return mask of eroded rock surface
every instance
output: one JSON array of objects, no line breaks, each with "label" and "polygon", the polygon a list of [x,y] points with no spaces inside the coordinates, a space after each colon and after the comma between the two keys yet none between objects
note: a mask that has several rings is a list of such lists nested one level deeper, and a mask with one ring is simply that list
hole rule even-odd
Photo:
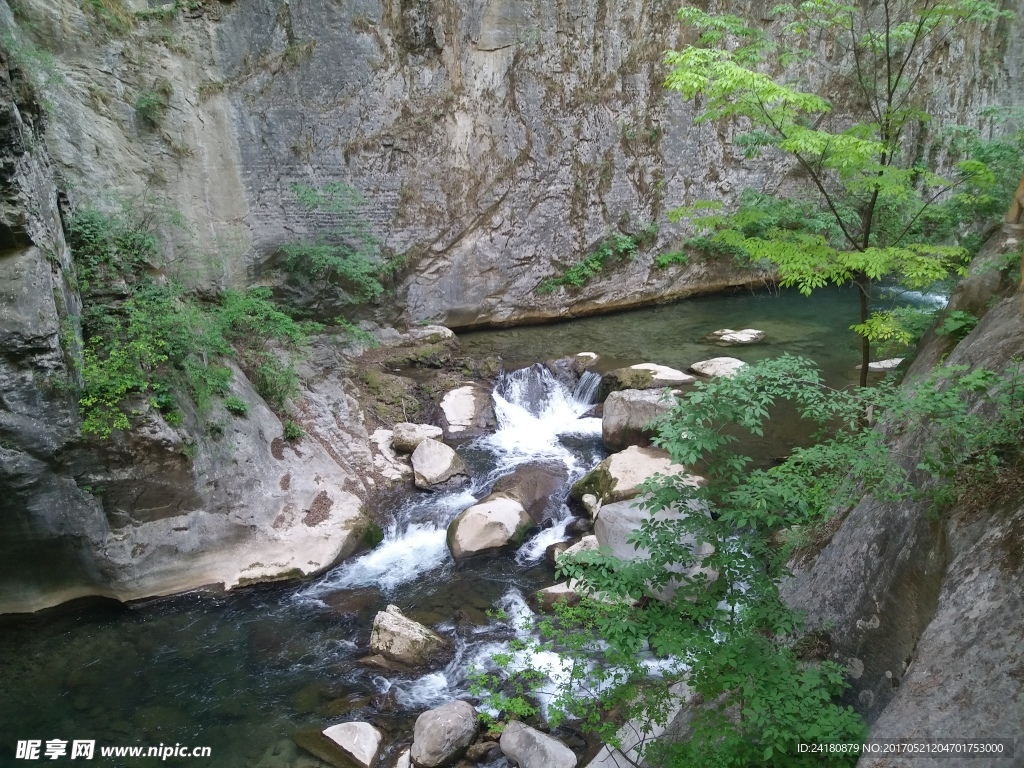
[{"label": "eroded rock surface", "polygon": [[518,721],[512,721],[507,724],[503,732],[499,743],[504,754],[514,761],[522,768],[575,768],[577,758],[571,750],[556,739]]},{"label": "eroded rock surface", "polygon": [[426,490],[432,490],[454,486],[464,483],[468,478],[466,464],[453,449],[443,443],[426,437],[419,444],[410,456],[414,473],[414,481],[417,487]]},{"label": "eroded rock surface", "polygon": [[406,617],[397,606],[388,605],[386,609],[377,613],[373,623],[370,642],[371,650],[392,660],[414,667],[428,664],[447,650],[450,644],[446,639],[421,624]]},{"label": "eroded rock surface", "polygon": [[620,451],[630,446],[649,446],[654,433],[651,425],[659,417],[669,412],[675,403],[675,395],[661,390],[624,390],[619,392],[612,392],[605,401],[602,422],[602,438],[604,443],[610,450]]},{"label": "eroded rock surface", "polygon": [[[600,462],[595,468],[572,486],[571,497],[582,500],[585,495],[592,495],[602,504],[632,499],[640,494],[640,486],[657,475],[670,476],[685,473],[687,468],[673,463],[667,452],[659,448],[631,446],[623,451],[616,453]],[[701,482],[701,478],[687,474],[688,482],[695,485]]]},{"label": "eroded rock surface", "polygon": [[464,511],[453,520],[448,529],[447,538],[449,549],[456,560],[502,548],[521,541],[523,536],[535,523],[519,501],[500,494],[491,494]]},{"label": "eroded rock surface", "polygon": [[454,701],[439,707],[425,712],[418,717],[414,727],[413,742],[410,753],[414,765],[424,768],[436,768],[454,763],[474,741],[478,729],[477,714],[473,706],[464,701]]}]

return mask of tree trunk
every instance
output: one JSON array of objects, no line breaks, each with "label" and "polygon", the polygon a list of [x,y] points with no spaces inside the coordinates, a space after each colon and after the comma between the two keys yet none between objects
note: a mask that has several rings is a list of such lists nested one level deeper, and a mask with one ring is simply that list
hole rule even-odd
[{"label": "tree trunk", "polygon": [[[870,341],[866,335],[861,337],[861,361],[859,386],[864,388],[867,384],[870,359]],[[862,324],[867,321],[869,312],[868,293],[868,286],[866,282],[859,278],[855,282],[859,293],[860,313],[860,321]]]}]

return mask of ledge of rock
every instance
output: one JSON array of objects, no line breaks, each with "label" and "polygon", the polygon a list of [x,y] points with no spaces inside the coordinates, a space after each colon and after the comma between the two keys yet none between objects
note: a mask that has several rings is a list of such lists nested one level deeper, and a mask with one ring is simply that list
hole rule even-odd
[{"label": "ledge of rock", "polygon": [[[639,495],[641,485],[656,475],[675,475],[687,472],[685,467],[673,463],[668,453],[660,448],[631,446],[601,461],[597,467],[574,484],[570,493],[571,498],[582,500],[585,495],[593,495],[602,504],[627,500]],[[697,486],[702,478],[688,474],[686,481]]]},{"label": "ledge of rock", "polygon": [[522,768],[575,768],[577,760],[576,755],[567,747],[556,739],[518,721],[512,721],[507,724],[500,739],[500,746],[503,753]]},{"label": "ledge of rock", "polygon": [[694,363],[689,369],[702,376],[711,377],[733,377],[747,364],[733,357],[718,357]]},{"label": "ledge of rock", "polygon": [[453,701],[434,709],[424,712],[417,718],[414,728],[413,742],[410,753],[413,764],[422,768],[438,768],[455,762],[475,740],[478,728],[477,713],[473,706],[464,701]]},{"label": "ledge of rock", "polygon": [[411,458],[415,485],[424,490],[433,490],[458,486],[468,480],[468,473],[465,463],[452,448],[436,440],[424,438],[413,452]]},{"label": "ledge of rock", "polygon": [[610,450],[617,451],[633,445],[645,446],[650,444],[654,432],[650,425],[659,417],[669,412],[676,403],[675,392],[667,396],[663,390],[640,390],[632,389],[611,393],[605,402],[602,420],[602,438],[604,443]]},{"label": "ledge of rock", "polygon": [[760,330],[747,328],[742,330],[722,329],[713,332],[706,337],[707,341],[723,346],[737,346],[757,343],[764,340],[767,336],[766,332]]},{"label": "ledge of rock", "polygon": [[603,402],[611,392],[631,390],[662,389],[666,387],[675,387],[695,381],[695,377],[681,371],[653,363],[643,363],[628,367],[614,370],[604,374],[600,385],[598,399]]},{"label": "ledge of rock", "polygon": [[534,521],[519,502],[501,494],[491,494],[461,513],[449,526],[447,534],[448,545],[453,557],[458,560],[520,542],[527,531],[534,526]]},{"label": "ledge of rock", "polygon": [[412,666],[420,666],[428,664],[446,651],[451,644],[446,639],[421,624],[406,617],[397,606],[389,605],[385,610],[378,613],[374,619],[370,642],[371,650],[391,660]]}]

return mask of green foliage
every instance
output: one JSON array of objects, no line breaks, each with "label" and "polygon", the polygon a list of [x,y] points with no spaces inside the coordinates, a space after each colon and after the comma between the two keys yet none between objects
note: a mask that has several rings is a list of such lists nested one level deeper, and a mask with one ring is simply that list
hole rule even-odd
[{"label": "green foliage", "polygon": [[683,251],[676,251],[660,254],[656,257],[654,263],[656,267],[663,269],[673,265],[685,265],[689,263],[689,255]]},{"label": "green foliage", "polygon": [[563,286],[573,288],[581,287],[612,265],[624,259],[634,260],[640,247],[656,237],[658,230],[657,224],[652,223],[636,234],[613,233],[601,240],[596,247],[595,251],[582,261],[566,270],[562,275],[544,280],[537,288],[538,294],[550,293]]},{"label": "green foliage", "polygon": [[[803,294],[829,284],[855,283],[863,296],[858,332],[878,334],[891,323],[867,323],[870,284],[888,277],[918,288],[957,272],[978,244],[983,220],[1004,204],[1015,180],[1022,139],[982,143],[977,132],[958,127],[946,132],[946,146],[953,160],[949,174],[940,174],[919,157],[907,139],[931,119],[924,110],[927,88],[920,87],[920,77],[941,53],[943,40],[969,26],[986,25],[1009,15],[985,0],[959,0],[915,5],[883,0],[878,13],[864,13],[859,6],[820,0],[780,5],[773,12],[781,28],[769,37],[761,24],[749,24],[735,16],[716,16],[694,7],[682,8],[680,18],[698,34],[697,44],[665,56],[671,70],[665,85],[691,99],[700,99],[703,110],[697,121],[740,121],[750,128],[737,142],[751,159],[770,151],[788,153],[809,180],[814,199],[776,199],[764,194],[746,193],[733,214],[681,208],[673,217],[688,219],[702,234],[697,244],[707,249],[770,262],[777,268],[783,285],[797,287]],[[808,60],[819,52],[823,37],[847,53],[853,69],[844,75],[852,90],[851,102],[863,104],[866,112],[850,121],[833,117],[831,103],[783,70],[787,65]],[[871,335],[864,335],[863,360],[868,360]]]},{"label": "green foliage", "polygon": [[[830,389],[810,362],[788,356],[747,367],[735,377],[697,385],[660,421],[657,443],[669,452],[674,462],[698,470],[708,481],[700,488],[685,483],[682,476],[657,478],[647,485],[650,516],[631,540],[651,556],[623,563],[602,550],[560,560],[560,574],[594,597],[539,621],[541,645],[563,656],[558,669],[531,683],[554,694],[552,724],[569,715],[614,743],[615,723],[606,719],[610,712],[651,725],[665,722],[674,684],[683,681],[698,698],[692,705],[692,737],[679,743],[655,745],[646,755],[651,764],[692,768],[713,767],[852,765],[856,755],[799,755],[797,744],[857,742],[867,731],[854,711],[835,702],[846,686],[841,666],[804,658],[799,617],[781,601],[779,586],[790,551],[777,546],[778,533],[810,528],[842,513],[866,494],[888,501],[917,500],[941,510],[990,481],[999,468],[1015,462],[1024,425],[1024,395],[1015,369],[1001,376],[989,371],[947,366],[911,388],[886,385],[844,392]],[[818,439],[811,446],[794,448],[783,464],[760,466],[734,449],[746,439],[763,437],[766,422],[782,401],[792,405]],[[500,661],[514,673],[530,665],[521,645]],[[502,686],[500,671],[484,685],[492,691]],[[865,423],[872,412],[879,418],[875,429]],[[528,702],[531,689],[511,692]]]},{"label": "green foliage", "polygon": [[250,407],[248,402],[237,396],[229,396],[224,399],[223,404],[226,410],[232,414],[241,417],[247,417]]},{"label": "green foliage", "polygon": [[135,17],[128,9],[122,0],[84,0],[83,7],[111,33],[122,36],[127,34],[134,28]]},{"label": "green foliage", "polygon": [[944,316],[942,320],[936,328],[936,334],[942,336],[949,336],[955,340],[958,341],[966,337],[974,328],[979,323],[979,318],[969,312],[957,310],[950,312]]},{"label": "green foliage", "polygon": [[294,279],[313,288],[315,309],[322,310],[327,304],[336,309],[347,304],[365,303],[378,298],[384,291],[383,280],[398,268],[399,262],[382,259],[379,239],[372,232],[362,210],[366,203],[357,190],[344,183],[333,183],[317,189],[300,183],[292,186],[292,190],[302,207],[308,210],[330,215],[337,224],[317,240],[286,245],[281,249],[284,256],[283,269]]},{"label": "green foliage", "polygon": [[283,432],[285,439],[292,441],[300,440],[304,435],[304,431],[298,423],[290,419],[285,419],[283,423]]},{"label": "green foliage", "polygon": [[141,92],[135,102],[135,110],[137,115],[146,123],[152,126],[158,125],[166,112],[169,105],[169,99],[173,92],[172,87],[168,81],[161,81],[152,89]]},{"label": "green foliage", "polygon": [[[183,423],[182,408],[186,402],[202,413],[208,408],[212,398],[227,395],[232,372],[222,361],[233,358],[254,372],[255,383],[274,408],[281,410],[298,394],[298,379],[292,363],[280,363],[279,352],[268,349],[271,343],[284,350],[300,347],[310,327],[297,323],[274,306],[267,288],[255,288],[244,292],[225,291],[215,304],[202,303],[173,281],[152,279],[160,253],[160,242],[154,231],[160,220],[149,213],[126,209],[113,216],[88,208],[79,210],[69,224],[68,235],[83,300],[82,320],[84,347],[81,369],[82,388],[80,394],[84,433],[106,438],[115,430],[128,430],[145,403],[162,413],[170,425]],[[233,414],[245,415],[248,405],[238,398],[228,398],[224,403]]]},{"label": "green foliage", "polygon": [[51,88],[63,83],[63,77],[57,68],[56,59],[50,52],[40,48],[23,36],[16,37],[11,30],[3,30],[0,34],[0,46],[10,55],[13,65],[24,72],[35,87],[40,88]]}]

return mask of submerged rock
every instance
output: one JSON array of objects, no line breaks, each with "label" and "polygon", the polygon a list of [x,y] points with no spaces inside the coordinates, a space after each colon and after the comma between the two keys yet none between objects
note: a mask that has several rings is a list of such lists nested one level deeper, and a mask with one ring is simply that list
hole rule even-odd
[{"label": "submerged rock", "polygon": [[729,357],[718,357],[694,363],[689,369],[702,376],[713,377],[719,376],[724,377],[733,377],[747,364],[735,358]]},{"label": "submerged rock", "polygon": [[473,706],[464,701],[453,701],[434,709],[424,712],[417,718],[414,728],[413,742],[410,753],[413,763],[422,768],[438,768],[455,762],[475,740],[478,728],[477,713]]},{"label": "submerged rock", "polygon": [[749,328],[740,330],[727,329],[718,330],[713,332],[706,337],[707,341],[723,346],[734,346],[752,344],[762,341],[766,338],[767,334],[763,331]]},{"label": "submerged rock", "polygon": [[627,390],[661,389],[667,387],[674,387],[693,382],[696,378],[681,371],[661,365],[650,363],[642,363],[628,367],[614,370],[603,375],[599,391],[598,399],[604,401],[611,392]]},{"label": "submerged rock", "polygon": [[415,486],[425,490],[433,490],[458,486],[469,478],[465,463],[452,448],[436,440],[424,438],[413,452],[411,457]]},{"label": "submerged rock", "polygon": [[500,746],[505,755],[517,763],[522,768],[575,768],[577,760],[576,755],[567,747],[556,739],[518,721],[512,721],[506,725],[500,740]]},{"label": "submerged rock", "polygon": [[392,446],[397,453],[412,453],[424,439],[432,439],[439,440],[443,434],[443,430],[439,427],[427,424],[418,424],[406,422],[400,422],[393,427]]},{"label": "submerged rock", "polygon": [[[573,485],[570,494],[572,498],[580,499],[589,510],[594,504],[588,505],[583,497],[594,496],[600,505],[635,498],[640,492],[640,486],[657,475],[673,475],[685,473],[686,468],[673,462],[667,452],[659,448],[632,446],[609,457]],[[688,475],[688,481],[695,485],[702,481],[698,476]]]},{"label": "submerged rock", "polygon": [[675,393],[667,394],[662,390],[637,390],[633,389],[611,393],[605,402],[602,420],[602,438],[604,443],[610,450],[617,451],[633,445],[649,445],[654,432],[651,428],[652,421],[669,412],[676,402]]},{"label": "submerged rock", "polygon": [[440,407],[443,413],[446,426],[445,431],[448,436],[468,437],[480,434],[497,425],[490,393],[479,385],[469,384],[447,392],[440,401]]},{"label": "submerged rock", "polygon": [[406,617],[396,605],[388,605],[384,611],[379,612],[374,619],[370,642],[371,650],[391,660],[412,666],[420,666],[428,664],[447,650],[450,644],[448,640],[422,625]]},{"label": "submerged rock", "polygon": [[534,521],[519,502],[502,494],[491,494],[461,513],[448,527],[447,542],[453,557],[458,560],[488,551],[519,543],[527,531],[534,526]]}]

